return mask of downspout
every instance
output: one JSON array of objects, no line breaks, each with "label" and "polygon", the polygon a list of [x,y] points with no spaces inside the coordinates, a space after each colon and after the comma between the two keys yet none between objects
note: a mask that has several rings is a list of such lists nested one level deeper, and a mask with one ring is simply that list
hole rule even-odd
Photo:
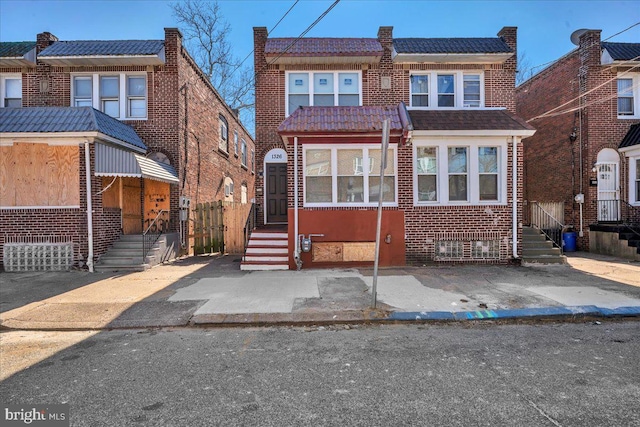
[{"label": "downspout", "polygon": [[512,229],[513,227],[512,236],[512,250],[513,258],[518,259],[517,246],[518,225],[517,220],[517,178],[518,174],[517,167],[517,137],[512,135]]},{"label": "downspout", "polygon": [[93,239],[92,204],[91,174],[90,169],[90,142],[84,142],[85,162],[86,185],[87,201],[87,226],[88,232],[87,237],[88,241],[88,245],[87,266],[90,272],[94,272],[93,256],[94,256]]},{"label": "downspout", "polygon": [[294,253],[293,255],[298,271],[302,269],[302,261],[300,258],[299,231],[298,210],[298,138],[296,135],[294,138],[294,242]]}]

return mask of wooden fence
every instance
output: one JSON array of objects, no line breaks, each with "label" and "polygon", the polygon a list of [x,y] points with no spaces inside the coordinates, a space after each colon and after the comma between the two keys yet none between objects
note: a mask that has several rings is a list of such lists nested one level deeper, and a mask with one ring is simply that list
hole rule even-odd
[{"label": "wooden fence", "polygon": [[242,254],[244,250],[244,239],[243,232],[246,221],[252,205],[229,202],[216,201],[209,203],[197,204],[192,212],[193,226],[191,237],[193,241],[194,255],[219,252],[233,254]]}]

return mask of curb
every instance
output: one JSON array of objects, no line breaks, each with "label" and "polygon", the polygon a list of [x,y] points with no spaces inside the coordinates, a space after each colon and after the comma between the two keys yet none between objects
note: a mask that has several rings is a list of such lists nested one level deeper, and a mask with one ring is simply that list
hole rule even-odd
[{"label": "curb", "polygon": [[640,317],[640,306],[624,307],[619,307],[614,309],[597,307],[593,305],[587,306],[547,307],[540,308],[487,310],[455,312],[394,312],[389,316],[389,320],[409,321],[448,320],[452,321],[471,320],[492,320],[522,318],[551,317],[561,316],[624,317]]}]

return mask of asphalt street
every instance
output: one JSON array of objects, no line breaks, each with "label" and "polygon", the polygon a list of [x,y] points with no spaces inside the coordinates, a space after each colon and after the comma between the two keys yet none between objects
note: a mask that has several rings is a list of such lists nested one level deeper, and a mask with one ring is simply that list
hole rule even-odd
[{"label": "asphalt street", "polygon": [[[427,425],[440,426],[640,426],[640,374],[637,355],[640,351],[640,321],[581,320],[575,323],[501,324],[494,322],[473,322],[442,325],[418,324],[305,327],[148,329],[97,332],[1,382],[0,401],[13,404],[70,403],[71,426],[300,426],[304,425],[351,426]],[[23,346],[33,335],[33,345],[42,345],[42,332],[8,331],[1,334],[5,351],[16,333]],[[51,341],[55,338],[76,332],[49,332]]]}]

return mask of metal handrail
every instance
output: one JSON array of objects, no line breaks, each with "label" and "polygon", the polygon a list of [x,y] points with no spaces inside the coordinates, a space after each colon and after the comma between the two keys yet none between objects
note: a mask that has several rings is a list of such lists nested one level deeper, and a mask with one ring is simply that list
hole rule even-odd
[{"label": "metal handrail", "polygon": [[[164,223],[161,227],[159,233],[157,226],[158,221],[162,215],[169,213],[169,211],[161,209],[156,216],[151,222],[147,228],[142,234],[143,238],[143,255],[142,257],[143,263],[148,253],[164,231]],[[152,227],[154,227],[152,232]]]},{"label": "metal handrail", "polygon": [[640,207],[634,206],[623,200],[621,200],[622,204],[621,208],[623,214],[621,219],[623,224],[625,225],[630,232],[640,237]]},{"label": "metal handrail", "polygon": [[555,246],[559,248],[561,253],[563,252],[562,237],[562,232],[565,227],[565,225],[558,221],[554,216],[549,213],[536,202],[531,202],[531,225],[539,229],[548,239],[552,241]]},{"label": "metal handrail", "polygon": [[251,233],[255,228],[256,222],[256,212],[255,203],[252,203],[244,228],[243,232],[244,240],[243,257],[243,261],[246,261],[246,253]]}]

